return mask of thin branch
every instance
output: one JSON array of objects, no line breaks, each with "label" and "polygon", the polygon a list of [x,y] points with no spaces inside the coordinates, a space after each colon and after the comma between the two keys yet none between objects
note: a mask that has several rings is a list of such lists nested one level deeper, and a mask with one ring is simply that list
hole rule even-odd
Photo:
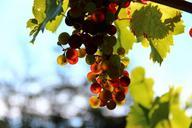
[{"label": "thin branch", "polygon": [[192,3],[188,2],[189,1],[179,0],[148,0],[150,1],[161,4],[166,5],[170,7],[172,7],[186,12],[191,13],[192,13]]}]

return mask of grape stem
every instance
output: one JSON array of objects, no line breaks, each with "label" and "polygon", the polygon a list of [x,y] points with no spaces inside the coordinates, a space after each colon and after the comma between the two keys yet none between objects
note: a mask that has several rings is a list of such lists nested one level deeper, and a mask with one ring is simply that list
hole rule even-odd
[{"label": "grape stem", "polygon": [[174,9],[178,9],[189,13],[192,13],[192,3],[184,0],[148,0],[150,1],[161,4],[171,7],[176,8]]}]

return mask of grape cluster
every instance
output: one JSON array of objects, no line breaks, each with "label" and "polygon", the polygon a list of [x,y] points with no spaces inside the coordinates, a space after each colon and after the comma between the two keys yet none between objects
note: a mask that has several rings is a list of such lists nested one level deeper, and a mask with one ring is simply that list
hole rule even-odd
[{"label": "grape cluster", "polygon": [[89,102],[93,108],[107,106],[107,108],[111,110],[115,108],[117,104],[122,104],[125,100],[125,96],[128,91],[128,87],[130,83],[130,80],[128,72],[125,69],[127,65],[123,61],[125,52],[125,48],[119,47],[116,54],[113,49],[116,43],[116,37],[115,35],[117,30],[113,22],[118,18],[118,14],[121,8],[127,8],[130,4],[130,0],[69,0],[69,4],[70,8],[67,13],[65,20],[66,25],[74,27],[74,30],[71,35],[65,32],[61,33],[58,38],[58,45],[63,48],[63,54],[58,56],[57,60],[58,64],[63,65],[67,63],[71,64],[75,64],[78,62],[78,58],[82,58],[85,57],[86,64],[90,65],[90,71],[87,75],[88,80],[92,82],[90,89],[94,96],[90,97]]}]

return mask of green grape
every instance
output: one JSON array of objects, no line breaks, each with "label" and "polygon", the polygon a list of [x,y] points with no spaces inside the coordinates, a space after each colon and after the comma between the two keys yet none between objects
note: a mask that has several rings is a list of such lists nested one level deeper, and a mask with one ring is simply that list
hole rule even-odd
[{"label": "green grape", "polygon": [[68,33],[64,32],[60,34],[58,38],[58,43],[64,45],[68,43],[70,36]]},{"label": "green grape", "polygon": [[117,50],[117,53],[120,55],[124,55],[125,53],[125,49],[123,47],[119,47]]},{"label": "green grape", "polygon": [[85,59],[87,64],[90,65],[92,65],[95,61],[96,60],[94,55],[87,55]]},{"label": "green grape", "polygon": [[111,55],[109,59],[109,63],[110,62],[112,67],[114,67],[118,69],[120,69],[121,63],[121,61],[119,55],[114,55],[116,54],[112,55]]},{"label": "green grape", "polygon": [[116,43],[116,37],[114,36],[104,36],[103,42],[104,40],[104,45],[110,46],[113,47]]}]

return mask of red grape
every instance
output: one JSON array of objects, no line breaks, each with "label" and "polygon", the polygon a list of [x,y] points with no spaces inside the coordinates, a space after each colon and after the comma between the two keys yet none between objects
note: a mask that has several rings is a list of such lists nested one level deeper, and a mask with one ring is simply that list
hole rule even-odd
[{"label": "red grape", "polygon": [[96,94],[100,93],[102,88],[100,84],[96,83],[93,83],[90,87],[91,92],[95,94]]}]

